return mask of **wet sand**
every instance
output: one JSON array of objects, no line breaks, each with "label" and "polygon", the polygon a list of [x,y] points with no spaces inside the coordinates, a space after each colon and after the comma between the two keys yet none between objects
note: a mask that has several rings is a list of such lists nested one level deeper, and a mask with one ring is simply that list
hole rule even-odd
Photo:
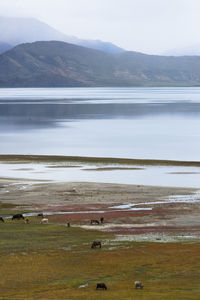
[{"label": "wet sand", "polygon": [[148,201],[146,202],[161,200],[173,195],[192,195],[197,189],[164,187],[159,187],[136,185],[115,184],[103,183],[75,182],[46,182],[41,180],[39,181],[35,180],[7,178],[0,178],[0,201],[23,205],[35,205],[33,206],[42,205],[47,206],[52,204],[61,205],[80,204],[85,205],[91,203],[121,204],[126,203],[138,203],[142,201]]}]

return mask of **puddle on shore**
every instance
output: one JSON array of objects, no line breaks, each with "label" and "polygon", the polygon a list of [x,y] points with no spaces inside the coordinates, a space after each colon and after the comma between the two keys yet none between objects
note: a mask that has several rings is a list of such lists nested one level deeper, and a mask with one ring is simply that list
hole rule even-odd
[{"label": "puddle on shore", "polygon": [[158,234],[147,234],[149,235],[143,234],[139,234],[137,235],[116,235],[116,238],[112,240],[113,242],[117,241],[118,242],[156,242],[160,243],[179,242],[191,242],[200,239],[200,236],[196,235],[176,235]]},{"label": "puddle on shore", "polygon": [[77,165],[69,162],[57,164],[49,163],[10,163],[0,162],[1,170],[0,177],[21,179],[28,180],[39,180],[65,182],[94,182],[107,183],[130,184],[143,185],[162,186],[185,187],[199,187],[200,177],[200,167],[185,167],[163,166],[147,166],[111,164],[80,164],[77,160]]},{"label": "puddle on shore", "polygon": [[[139,210],[144,210],[146,209],[141,207],[142,206],[151,206],[163,204],[162,205],[168,204],[183,203],[193,204],[191,203],[200,203],[200,193],[199,191],[191,195],[181,195],[171,196],[167,199],[162,201],[146,202],[135,203],[131,203],[113,206],[109,208],[114,209],[126,209],[130,211]],[[153,207],[148,207],[146,210],[151,210],[152,208]],[[138,207],[139,205],[140,207]]]},{"label": "puddle on shore", "polygon": [[[123,209],[119,210],[108,210],[102,211],[104,210],[87,211],[50,211],[42,212],[44,216],[61,215],[81,214],[101,214],[114,212],[118,212],[129,211],[128,209],[123,210]],[[23,213],[23,216],[26,217],[33,217],[38,216],[38,213],[32,212],[28,213]],[[148,210],[152,210],[152,208],[137,208],[134,210],[141,211]],[[10,214],[9,216],[5,216],[5,219],[8,219],[13,217]],[[134,209],[129,209],[132,210]]]}]

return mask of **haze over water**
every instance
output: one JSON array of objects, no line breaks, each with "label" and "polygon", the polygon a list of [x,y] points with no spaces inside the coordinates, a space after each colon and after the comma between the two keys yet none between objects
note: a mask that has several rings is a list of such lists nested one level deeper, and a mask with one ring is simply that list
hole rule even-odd
[{"label": "haze over water", "polygon": [[66,88],[53,88],[31,89],[0,89],[0,154],[39,154],[117,157],[186,160],[200,161],[200,88]]}]

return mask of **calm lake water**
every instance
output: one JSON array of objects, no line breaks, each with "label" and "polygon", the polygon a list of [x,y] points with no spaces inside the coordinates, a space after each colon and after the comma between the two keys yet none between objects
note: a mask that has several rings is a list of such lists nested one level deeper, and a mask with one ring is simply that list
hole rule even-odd
[{"label": "calm lake water", "polygon": [[46,89],[0,89],[0,154],[44,154],[115,157],[144,158],[186,160],[200,161],[200,88],[67,88]]},{"label": "calm lake water", "polygon": [[200,161],[200,88],[66,88],[49,88],[31,89],[0,89],[0,154],[28,154],[88,156],[163,159]]}]

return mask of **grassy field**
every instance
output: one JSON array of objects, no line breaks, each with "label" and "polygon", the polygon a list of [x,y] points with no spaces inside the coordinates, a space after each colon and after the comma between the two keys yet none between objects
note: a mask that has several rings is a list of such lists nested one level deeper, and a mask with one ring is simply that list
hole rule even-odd
[{"label": "grassy field", "polygon": [[[0,283],[0,299],[72,299],[76,300],[97,299],[118,299],[122,300],[135,299],[188,299],[200,299],[200,244],[162,243],[142,243],[114,241],[114,237],[105,233],[85,230],[73,227],[69,228],[59,224],[52,224],[40,225],[40,218],[30,218],[32,223],[26,224],[22,221],[14,221],[8,220],[0,225],[0,268],[1,272]],[[104,243],[102,249],[91,249],[91,243],[95,240],[100,240]],[[108,287],[108,291],[95,291],[97,282],[104,282]],[[141,280],[144,285],[144,290],[134,290],[134,280]],[[79,288],[79,286],[87,284],[86,287]]]}]

